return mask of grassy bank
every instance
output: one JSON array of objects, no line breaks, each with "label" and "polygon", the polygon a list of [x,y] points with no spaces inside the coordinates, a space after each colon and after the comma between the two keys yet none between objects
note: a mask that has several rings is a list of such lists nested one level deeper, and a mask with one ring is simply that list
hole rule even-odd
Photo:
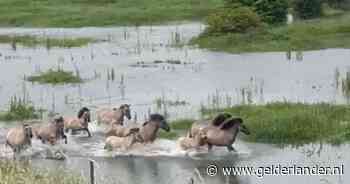
[{"label": "grassy bank", "polygon": [[37,82],[41,84],[51,84],[56,85],[60,84],[73,83],[82,83],[83,81],[83,79],[69,71],[65,71],[61,69],[57,69],[57,70],[50,69],[50,70],[41,73],[37,75],[33,75],[26,78],[27,81],[33,82]]},{"label": "grassy bank", "polygon": [[171,21],[186,20],[197,20],[207,15],[223,4],[223,0],[135,0],[125,0],[121,1],[117,0],[34,0],[0,0],[0,25],[5,26],[49,27],[66,27],[89,26],[124,25],[147,24],[151,24]]},{"label": "grassy bank", "polygon": [[[250,141],[267,143],[286,144],[300,145],[317,141],[323,141],[335,144],[339,144],[344,142],[350,140],[350,107],[341,105],[317,104],[284,103],[273,103],[266,105],[244,105],[218,110],[221,111],[225,111],[241,117],[244,119],[245,123],[251,131],[251,135],[246,138]],[[213,115],[215,111],[204,108],[203,113]]]},{"label": "grassy bank", "polygon": [[29,184],[53,184],[51,183],[60,184],[81,184],[86,183],[83,179],[72,174],[67,172],[61,171],[49,171],[43,170],[33,169],[30,165],[22,163],[17,163],[13,161],[0,160],[0,178],[1,184],[24,184],[22,183]]},{"label": "grassy bank", "polygon": [[315,50],[329,48],[350,48],[350,13],[337,16],[331,16],[327,18],[316,19],[307,21],[298,21],[291,25],[279,26],[272,26],[266,27],[259,31],[246,33],[237,33],[213,35],[207,34],[205,33],[192,40],[192,44],[198,44],[200,48],[207,48],[212,50],[229,52],[233,53],[250,52],[284,51],[293,50]]},{"label": "grassy bank", "polygon": [[86,45],[91,42],[93,42],[93,39],[87,38],[44,38],[33,36],[28,35],[20,36],[0,35],[0,43],[10,44],[15,45],[21,45],[26,47],[45,46],[46,48],[57,47],[62,47],[66,48],[75,47],[80,47]]}]

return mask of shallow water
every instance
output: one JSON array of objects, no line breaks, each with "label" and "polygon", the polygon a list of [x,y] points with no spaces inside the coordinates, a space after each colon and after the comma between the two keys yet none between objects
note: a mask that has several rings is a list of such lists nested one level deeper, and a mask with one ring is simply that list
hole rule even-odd
[{"label": "shallow water", "polygon": [[[198,23],[160,26],[61,29],[51,28],[47,29],[1,28],[0,34],[26,34],[55,37],[92,37],[99,41],[80,48],[27,48],[19,46],[14,50],[10,44],[0,44],[0,88],[0,108],[6,110],[11,95],[26,96],[38,107],[68,115],[75,115],[80,106],[87,106],[93,109],[102,106],[116,106],[122,103],[131,103],[133,114],[137,114],[138,121],[142,122],[149,112],[165,112],[164,108],[157,107],[155,100],[161,98],[170,101],[185,101],[186,104],[177,106],[167,105],[166,110],[172,119],[188,117],[194,118],[199,116],[198,111],[201,105],[210,106],[222,106],[248,102],[261,104],[273,101],[282,101],[347,103],[347,99],[337,85],[336,69],[340,70],[340,78],[344,77],[349,65],[348,61],[350,51],[346,49],[332,49],[317,51],[303,52],[303,60],[297,60],[295,51],[292,55],[292,59],[288,60],[285,53],[274,53],[230,54],[205,50],[187,46],[181,46],[203,30],[204,26]],[[309,145],[297,148],[279,148],[271,145],[255,144],[238,141],[235,146],[239,153],[228,153],[225,149],[219,148],[210,153],[186,154],[176,149],[176,141],[158,140],[152,145],[145,148],[137,148],[126,153],[115,152],[111,153],[103,150],[103,128],[93,126],[93,139],[82,136],[71,136],[69,144],[51,148],[42,145],[38,142],[34,142],[34,149],[28,151],[33,157],[33,163],[39,167],[47,167],[54,168],[58,166],[71,169],[88,175],[88,157],[96,160],[98,167],[96,171],[98,182],[117,183],[190,183],[192,179],[199,183],[329,183],[348,183],[350,178],[345,175],[339,176],[268,176],[261,178],[253,176],[233,176],[229,177],[219,176],[211,177],[206,174],[205,168],[210,163],[215,163],[219,166],[228,165],[260,167],[278,163],[289,165],[294,163],[304,165],[319,163],[323,165],[349,163],[350,159],[346,154],[349,150],[349,144],[336,147],[324,144],[318,154],[319,145]],[[78,73],[87,81],[80,85],[51,86],[34,84],[22,80],[26,76],[58,66]],[[46,150],[62,149],[68,157],[64,162],[46,159]],[[0,129],[0,140],[3,142],[8,125],[2,125],[6,128]],[[115,80],[108,80],[108,71],[115,70]],[[169,64],[167,60],[180,61],[182,64]],[[1,154],[7,156],[12,153],[6,152]],[[166,61],[164,63],[154,62],[156,60]],[[246,92],[243,96],[242,89]]]}]

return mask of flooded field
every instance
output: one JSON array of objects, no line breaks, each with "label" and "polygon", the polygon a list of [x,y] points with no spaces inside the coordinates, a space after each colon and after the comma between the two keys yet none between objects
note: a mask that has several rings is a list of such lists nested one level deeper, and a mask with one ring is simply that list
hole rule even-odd
[{"label": "flooded field", "polygon": [[[187,118],[200,118],[199,110],[201,106],[229,106],[234,104],[251,103],[262,104],[275,101],[286,101],[312,103],[321,102],[344,104],[348,102],[348,97],[341,86],[349,67],[350,50],[342,49],[333,49],[305,52],[277,53],[257,53],[236,55],[199,49],[186,45],[191,38],[203,31],[204,25],[197,23],[161,26],[59,29],[0,28],[0,34],[23,35],[33,35],[46,37],[67,38],[89,37],[98,40],[84,47],[76,48],[48,48],[41,46],[28,48],[20,45],[0,44],[0,106],[3,111],[9,107],[9,99],[14,95],[27,98],[37,107],[66,115],[75,115],[80,107],[87,106],[93,110],[102,106],[116,106],[123,103],[131,104],[132,115],[141,123],[150,112],[168,113],[170,119]],[[43,150],[52,150],[37,142],[33,142],[33,149],[29,150],[33,164],[39,167],[64,167],[88,176],[88,158],[96,161],[97,183],[232,183],[236,184],[271,183],[346,183],[350,181],[349,175],[333,176],[267,176],[260,178],[253,176],[207,176],[206,171],[207,164],[215,164],[219,166],[248,166],[259,167],[274,164],[298,164],[305,166],[318,164],[328,166],[345,164],[345,173],[350,162],[350,158],[347,154],[350,150],[349,144],[338,146],[315,144],[295,148],[289,147],[282,148],[263,144],[256,144],[239,141],[235,143],[236,153],[228,153],[225,149],[219,148],[209,153],[184,153],[177,150],[175,141],[160,139],[148,148],[138,148],[127,153],[111,153],[103,149],[104,143],[103,128],[93,123],[92,138],[81,136],[69,136],[69,145],[59,145],[58,149],[62,149],[68,157],[65,161],[47,160]],[[86,81],[82,84],[53,86],[27,82],[23,80],[28,76],[57,67],[79,74]],[[3,123],[0,133],[0,141],[4,142],[7,128],[14,125]]]}]

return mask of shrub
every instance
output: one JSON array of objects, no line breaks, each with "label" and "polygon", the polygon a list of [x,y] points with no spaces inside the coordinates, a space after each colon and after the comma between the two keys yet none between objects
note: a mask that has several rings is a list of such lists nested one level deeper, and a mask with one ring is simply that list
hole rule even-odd
[{"label": "shrub", "polygon": [[313,18],[320,17],[322,13],[322,0],[295,0],[294,3],[294,9],[298,16],[299,17],[303,19],[308,19]]},{"label": "shrub", "polygon": [[326,0],[326,1],[330,7],[337,8],[342,8],[343,5],[349,4],[349,1],[347,0]]},{"label": "shrub", "polygon": [[255,4],[256,11],[261,17],[264,22],[271,24],[275,24],[282,23],[286,22],[286,16],[288,12],[288,4],[287,0],[257,0]]},{"label": "shrub", "polygon": [[235,7],[239,5],[247,6],[253,8],[262,19],[265,22],[271,24],[275,24],[282,23],[286,21],[286,16],[288,12],[288,1],[286,0],[225,0],[227,8],[228,7]]},{"label": "shrub", "polygon": [[251,8],[245,7],[240,7],[236,8],[226,8],[221,11],[218,12],[210,15],[207,20],[208,26],[208,32],[213,33],[229,33],[227,32],[236,33],[241,33],[246,32],[249,30],[253,30],[259,28],[261,25],[261,21],[259,17]]}]

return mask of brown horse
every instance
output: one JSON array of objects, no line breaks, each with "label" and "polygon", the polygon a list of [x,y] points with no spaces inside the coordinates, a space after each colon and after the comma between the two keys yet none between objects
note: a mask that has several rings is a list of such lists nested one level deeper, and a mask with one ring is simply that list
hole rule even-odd
[{"label": "brown horse", "polygon": [[225,146],[230,151],[235,151],[235,150],[232,145],[235,141],[237,136],[240,131],[248,135],[250,134],[250,132],[247,127],[243,124],[243,120],[240,118],[235,117],[231,117],[231,118],[226,119],[221,125],[207,129],[206,132],[207,139],[208,149],[211,150],[212,146]]},{"label": "brown horse", "polygon": [[165,116],[163,116],[159,114],[151,114],[149,120],[144,123],[140,129],[140,134],[142,138],[144,143],[152,143],[157,137],[157,133],[160,128],[168,132],[170,131],[170,127],[164,117]]},{"label": "brown horse", "polygon": [[91,137],[91,134],[88,128],[88,123],[91,122],[91,118],[90,111],[87,107],[83,107],[83,108],[79,110],[78,115],[77,117],[73,117],[65,118],[64,121],[64,126],[66,134],[70,129],[72,132],[73,133],[77,131],[86,131],[88,135],[88,137]]},{"label": "brown horse", "polygon": [[99,124],[102,123],[110,125],[113,124],[119,124],[123,125],[124,120],[124,116],[128,118],[130,121],[131,117],[130,108],[130,105],[127,104],[123,104],[118,108],[108,109],[110,108],[104,108],[97,110],[97,120]]},{"label": "brown horse", "polygon": [[219,113],[212,121],[208,120],[195,122],[192,126],[188,136],[194,138],[200,131],[204,131],[207,137],[207,142],[209,151],[213,146],[226,146],[230,152],[235,150],[232,146],[234,142],[239,131],[240,131],[248,135],[250,133],[247,127],[243,124],[243,120],[240,118],[234,117],[230,114],[226,113]]},{"label": "brown horse", "polygon": [[67,137],[64,133],[64,120],[62,116],[57,116],[59,117],[55,117],[53,121],[43,125],[39,124],[33,126],[33,132],[35,136],[36,137],[42,141],[42,143],[46,143],[47,142],[51,144],[52,145],[56,144],[56,143],[59,139],[63,139],[65,140],[65,144],[67,144]]},{"label": "brown horse", "polygon": [[220,126],[225,120],[231,117],[232,117],[232,115],[228,113],[220,113],[211,120],[200,120],[193,123],[189,132],[189,137],[195,137],[200,131],[204,131],[204,132],[208,129]]},{"label": "brown horse", "polygon": [[151,114],[148,121],[144,122],[141,127],[126,127],[119,124],[112,125],[111,127],[106,133],[107,136],[112,136],[125,137],[130,131],[134,131],[135,129],[139,129],[139,133],[138,134],[142,137],[143,143],[150,143],[154,141],[157,137],[157,134],[160,128],[168,132],[170,131],[170,127],[163,116],[159,114]]}]

